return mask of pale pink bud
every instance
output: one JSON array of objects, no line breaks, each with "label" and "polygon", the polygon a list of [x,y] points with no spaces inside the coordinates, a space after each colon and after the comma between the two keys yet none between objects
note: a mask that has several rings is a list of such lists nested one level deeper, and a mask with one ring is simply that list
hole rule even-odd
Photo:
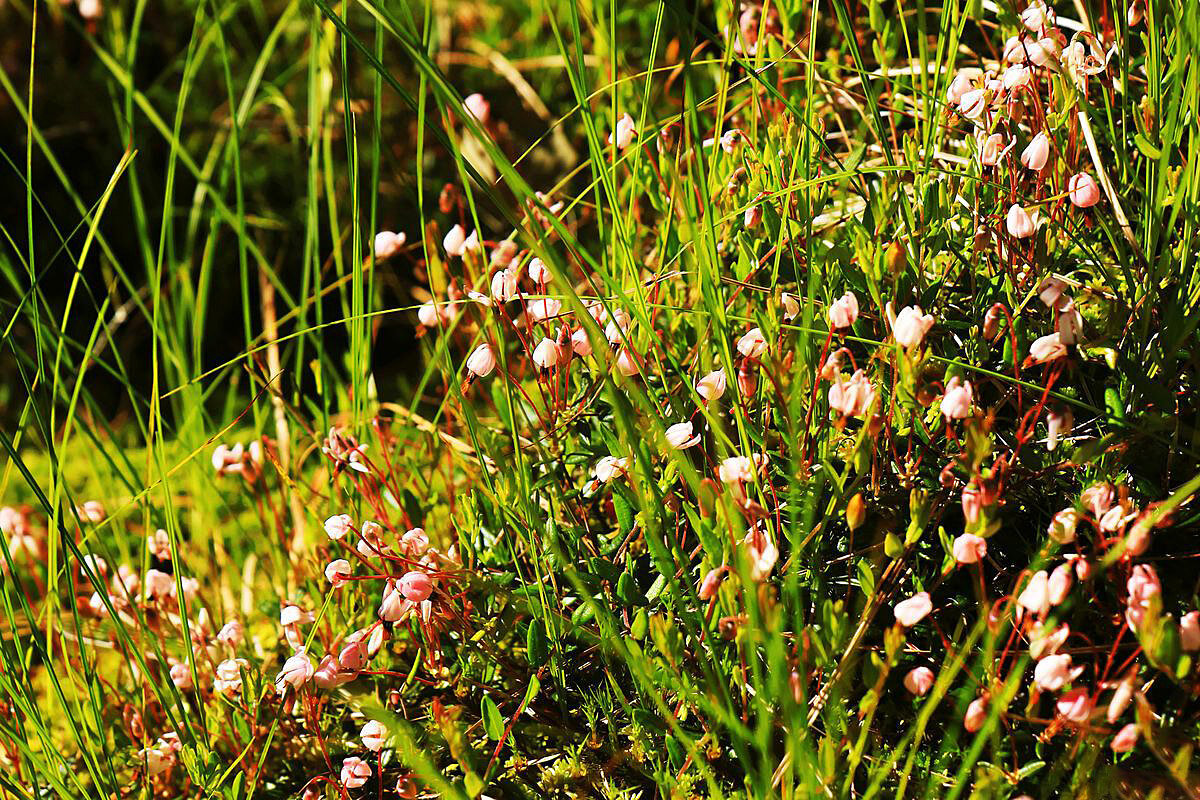
[{"label": "pale pink bud", "polygon": [[492,301],[502,304],[506,303],[518,295],[519,283],[517,273],[510,269],[502,269],[493,274],[490,285],[490,296]]},{"label": "pale pink bud", "polygon": [[100,18],[103,13],[103,5],[101,0],[78,0],[78,10],[82,19],[90,21],[94,21]]},{"label": "pale pink bud", "polygon": [[418,320],[420,324],[426,327],[437,327],[439,319],[439,313],[436,304],[432,302],[427,302],[418,307]]},{"label": "pale pink bud", "polygon": [[1058,410],[1052,409],[1048,412],[1047,421],[1047,450],[1052,451],[1056,448],[1060,436],[1070,436],[1073,425],[1073,415],[1069,409]]},{"label": "pale pink bud", "polygon": [[406,241],[406,236],[402,233],[397,233],[390,231],[380,231],[374,238],[373,244],[374,256],[377,261],[385,260],[390,258],[400,251]]},{"label": "pale pink bud", "polygon": [[542,369],[550,369],[559,363],[562,358],[562,350],[556,342],[548,338],[543,338],[534,350],[532,358],[536,366]]},{"label": "pale pink bud", "polygon": [[1047,531],[1050,538],[1061,544],[1069,543],[1075,539],[1075,531],[1078,519],[1078,514],[1074,508],[1067,508],[1056,513],[1052,519]]},{"label": "pale pink bud", "polygon": [[616,366],[619,373],[627,378],[636,375],[640,372],[640,365],[637,359],[630,350],[626,348],[622,348],[618,354],[616,360]]},{"label": "pale pink bud", "polygon": [[285,662],[275,681],[275,686],[278,692],[283,693],[289,687],[298,689],[312,678],[314,671],[313,665],[304,649],[300,648],[289,658]]},{"label": "pale pink bud", "polygon": [[718,477],[725,484],[748,483],[753,481],[757,471],[755,462],[744,456],[733,456],[723,460],[718,467]]},{"label": "pale pink bud", "polygon": [[973,399],[973,390],[969,381],[964,381],[955,375],[946,385],[945,391],[939,408],[947,420],[956,419],[964,419],[969,416]]},{"label": "pale pink bud", "polygon": [[1114,753],[1125,753],[1131,751],[1135,746],[1138,740],[1138,729],[1136,723],[1129,723],[1121,728],[1113,738],[1111,744],[1111,748]]},{"label": "pale pink bud", "polygon": [[1073,583],[1073,568],[1069,562],[1060,565],[1053,570],[1047,582],[1047,594],[1050,606],[1056,606],[1062,603],[1068,596]]},{"label": "pale pink bud", "polygon": [[685,421],[668,427],[665,433],[667,444],[674,449],[684,449],[689,448],[697,444],[700,440],[700,435],[693,435],[694,425],[689,421]]},{"label": "pale pink bud", "polygon": [[1134,694],[1135,686],[1132,674],[1117,685],[1106,711],[1106,720],[1111,724],[1116,722],[1128,707]]},{"label": "pale pink bud", "polygon": [[626,473],[628,468],[629,462],[629,458],[618,458],[610,455],[602,457],[593,468],[594,479],[600,483],[608,483],[618,476]]},{"label": "pale pink bud", "polygon": [[1033,575],[1017,599],[1018,604],[1022,609],[1040,617],[1045,615],[1050,607],[1048,580],[1048,575],[1046,571],[1040,570]]},{"label": "pale pink bud", "polygon": [[571,340],[571,346],[574,353],[584,357],[591,355],[592,348],[589,336],[585,328],[580,328],[572,333]]},{"label": "pale pink bud", "polygon": [[715,596],[719,587],[723,581],[728,570],[726,566],[722,566],[709,571],[703,578],[697,588],[699,598],[704,601],[708,601]]},{"label": "pale pink bud", "polygon": [[984,339],[991,340],[995,338],[999,329],[1000,318],[1004,308],[1002,304],[996,303],[989,308],[985,315],[981,331]]},{"label": "pale pink bud", "polygon": [[360,732],[360,738],[365,748],[373,752],[379,752],[385,744],[387,739],[387,734],[386,730],[382,724],[375,720],[369,720],[362,728]]},{"label": "pale pink bud", "polygon": [[1180,621],[1180,636],[1182,648],[1188,652],[1194,652],[1200,650],[1200,611],[1193,610],[1184,615]]},{"label": "pale pink bud", "polygon": [[1034,363],[1045,363],[1063,357],[1067,354],[1067,346],[1058,331],[1036,339],[1030,346],[1030,357]]},{"label": "pale pink bud", "polygon": [[903,680],[904,687],[912,694],[919,697],[925,695],[932,686],[935,680],[935,674],[927,667],[922,666],[915,668],[907,673]]},{"label": "pale pink bud", "polygon": [[191,671],[187,665],[183,663],[175,663],[169,670],[171,679],[174,685],[182,691],[187,691],[194,688],[193,677]]},{"label": "pale pink bud", "polygon": [[614,309],[608,322],[605,328],[605,335],[610,344],[614,345],[618,345],[622,342],[631,322],[629,315],[623,308]]},{"label": "pale pink bud", "polygon": [[848,417],[863,416],[873,405],[876,397],[876,393],[870,381],[860,368],[846,381],[839,379],[834,382],[829,389],[828,398],[831,408]]},{"label": "pale pink bud", "polygon": [[321,660],[313,674],[312,679],[317,688],[324,690],[332,689],[345,684],[354,679],[354,674],[341,671],[338,663],[334,656],[327,654]]},{"label": "pale pink bud", "polygon": [[740,129],[731,129],[723,134],[720,140],[720,145],[723,151],[728,154],[733,154],[740,146],[744,141],[745,137]]},{"label": "pale pink bud", "polygon": [[426,573],[418,571],[409,571],[401,578],[398,585],[400,591],[407,600],[414,603],[423,602],[429,598],[433,590],[433,582]]},{"label": "pale pink bud", "polygon": [[144,575],[144,593],[147,598],[162,598],[171,596],[174,592],[174,583],[172,576],[155,569],[149,569]]},{"label": "pale pink bud", "polygon": [[462,254],[465,241],[467,237],[466,232],[462,225],[456,224],[448,231],[443,240],[443,246],[448,256],[458,256]]},{"label": "pale pink bud", "polygon": [[1130,628],[1136,631],[1143,622],[1152,597],[1161,593],[1161,584],[1156,572],[1151,565],[1139,564],[1134,566],[1131,576],[1127,582],[1128,595],[1126,613],[1126,621]]},{"label": "pale pink bud", "polygon": [[834,301],[828,309],[828,320],[833,329],[842,329],[852,327],[859,315],[859,306],[856,296],[851,292],[846,292],[843,296]]},{"label": "pale pink bud", "polygon": [[987,704],[984,698],[977,698],[970,703],[964,716],[963,725],[965,730],[969,733],[975,733],[982,728],[988,716]]},{"label": "pale pink bud", "polygon": [[1051,630],[1047,630],[1043,622],[1037,621],[1030,632],[1030,656],[1036,661],[1057,653],[1069,637],[1070,631],[1068,624],[1062,624]]},{"label": "pale pink bud", "polygon": [[366,643],[360,635],[350,642],[350,636],[339,652],[337,658],[338,665],[340,670],[355,673],[365,668],[367,661]]},{"label": "pale pink bud", "polygon": [[1086,723],[1091,713],[1093,702],[1085,688],[1078,688],[1067,692],[1060,696],[1056,703],[1056,710],[1058,714],[1073,723],[1078,724]]},{"label": "pale pink bud", "polygon": [[1008,67],[1005,71],[1002,78],[1002,83],[1005,89],[1011,91],[1020,87],[1030,85],[1033,80],[1033,71],[1028,67],[1022,64],[1015,64]]},{"label": "pale pink bud", "polygon": [[167,770],[175,761],[174,754],[168,749],[154,747],[140,750],[138,754],[141,763],[147,776],[155,776]]},{"label": "pale pink bud", "polygon": [[242,625],[239,620],[234,619],[226,623],[218,633],[216,637],[218,642],[231,649],[236,649],[244,639],[244,630]]},{"label": "pale pink bud", "polygon": [[1021,19],[1026,28],[1035,33],[1051,27],[1055,24],[1055,13],[1041,0],[1034,0],[1021,14]]},{"label": "pale pink bud", "polygon": [[1026,168],[1039,173],[1045,166],[1048,160],[1050,152],[1050,139],[1044,132],[1039,132],[1030,142],[1023,151],[1021,155],[1021,162]]},{"label": "pale pink bud", "polygon": [[1111,507],[1115,497],[1115,492],[1113,486],[1105,481],[1093,485],[1084,490],[1081,495],[1081,503],[1088,508],[1096,518],[1103,517],[1106,511]]},{"label": "pale pink bud", "polygon": [[751,530],[743,542],[746,546],[746,550],[750,563],[750,576],[753,581],[758,582],[764,581],[770,574],[778,558],[778,549],[768,534],[762,531]]},{"label": "pale pink bud", "polygon": [[900,602],[895,605],[893,611],[896,621],[905,628],[914,626],[932,611],[932,604],[930,596],[927,592],[921,592]]},{"label": "pale pink bud", "polygon": [[800,314],[800,307],[799,302],[796,296],[784,291],[781,295],[781,303],[784,312],[783,317],[785,321],[792,321]]},{"label": "pale pink bud", "polygon": [[499,243],[491,253],[489,260],[489,266],[494,269],[501,269],[511,272],[515,277],[518,270],[509,270],[510,265],[519,251],[517,244],[512,239],[505,239]]},{"label": "pale pink bud", "polygon": [[720,397],[724,394],[727,384],[725,373],[723,369],[709,373],[701,378],[697,383],[696,391],[706,402]]},{"label": "pale pink bud", "polygon": [[979,153],[980,161],[982,165],[992,167],[998,164],[1011,146],[1006,147],[1004,136],[999,133],[993,133],[985,139]]},{"label": "pale pink bud", "polygon": [[748,358],[758,359],[764,354],[767,349],[767,343],[760,329],[756,326],[744,334],[737,342],[737,350],[744,356]]},{"label": "pale pink bud", "polygon": [[971,75],[964,71],[959,71],[952,80],[947,90],[946,97],[947,102],[951,105],[959,105],[966,94],[974,88],[974,81]]},{"label": "pale pink bud", "polygon": [[984,505],[982,494],[976,484],[970,482],[963,490],[961,496],[961,504],[965,520],[971,525],[978,521]]},{"label": "pale pink bud", "polygon": [[490,344],[484,343],[477,347],[468,358],[465,365],[468,372],[476,378],[485,378],[493,372],[497,363],[496,355]]},{"label": "pale pink bud", "polygon": [[353,520],[349,515],[343,514],[331,516],[324,521],[324,529],[328,537],[332,540],[339,540],[353,530]]},{"label": "pale pink bud", "polygon": [[404,619],[413,606],[397,588],[395,579],[388,579],[385,585],[383,594],[378,611],[379,618],[386,622],[397,622]]},{"label": "pale pink bud", "polygon": [[748,229],[754,229],[761,223],[763,216],[763,209],[761,204],[757,202],[747,208],[743,216],[743,220],[744,226]]},{"label": "pale pink bud", "polygon": [[478,120],[480,124],[485,125],[490,121],[490,104],[481,93],[472,93],[465,98],[463,104],[464,109]]},{"label": "pale pink bud", "polygon": [[338,559],[329,563],[326,568],[324,573],[328,581],[332,584],[333,588],[339,588],[345,583],[347,578],[351,575],[351,568],[349,562],[344,559]]},{"label": "pale pink bud", "polygon": [[1074,301],[1067,297],[1064,302],[1060,302],[1057,312],[1057,326],[1061,341],[1065,344],[1077,344],[1083,328],[1083,320],[1082,316],[1075,306]]},{"label": "pale pink bud", "polygon": [[1053,654],[1045,657],[1038,661],[1034,671],[1034,681],[1037,688],[1042,691],[1054,692],[1062,688],[1068,681],[1072,680],[1082,672],[1082,667],[1073,668],[1071,656],[1067,654]]},{"label": "pale pink bud", "polygon": [[968,119],[974,121],[978,120],[983,114],[987,107],[987,99],[985,90],[981,89],[970,89],[963,94],[959,101],[958,108],[961,114]]},{"label": "pale pink bud", "polygon": [[531,280],[540,285],[545,285],[551,280],[551,273],[540,258],[534,257],[530,262],[527,268],[528,274]]},{"label": "pale pink bud", "polygon": [[527,306],[527,311],[530,318],[534,321],[540,321],[556,317],[561,311],[562,302],[556,298],[542,298],[531,301]]},{"label": "pale pink bud", "polygon": [[617,149],[622,150],[629,146],[636,139],[637,134],[634,121],[627,112],[618,121],[616,127],[615,132],[609,136],[608,143],[611,145],[615,143]]},{"label": "pale pink bud", "polygon": [[372,775],[372,769],[369,763],[357,757],[348,757],[343,762],[340,777],[342,785],[348,789],[355,789],[364,786]]},{"label": "pale pink bud", "polygon": [[954,540],[952,548],[954,558],[958,564],[970,564],[978,562],[986,555],[987,549],[986,540],[976,535],[964,533]]},{"label": "pale pink bud", "polygon": [[1009,234],[1018,239],[1028,238],[1035,233],[1036,227],[1030,214],[1018,204],[1013,204],[1008,211],[1006,218],[1006,228]]},{"label": "pale pink bud", "polygon": [[907,349],[913,349],[919,346],[934,323],[932,315],[924,314],[919,306],[907,306],[897,314],[892,326],[895,341]]},{"label": "pale pink bud", "polygon": [[424,555],[429,550],[429,538],[424,529],[419,527],[408,530],[401,536],[400,543],[400,548],[403,553],[409,557],[418,558]]},{"label": "pale pink bud", "polygon": [[242,685],[241,670],[249,666],[244,659],[229,659],[219,663],[215,670],[214,689],[217,693],[230,694],[235,694],[241,691]]},{"label": "pale pink bud", "polygon": [[1096,205],[1100,199],[1100,190],[1094,179],[1086,173],[1079,173],[1072,176],[1068,181],[1069,198],[1072,204],[1080,208],[1086,208]]}]

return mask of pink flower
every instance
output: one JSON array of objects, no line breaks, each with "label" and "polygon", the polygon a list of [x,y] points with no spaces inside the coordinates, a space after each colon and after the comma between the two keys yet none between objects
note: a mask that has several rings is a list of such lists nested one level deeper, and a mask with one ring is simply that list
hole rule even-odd
[{"label": "pink flower", "polygon": [[1077,688],[1063,694],[1056,702],[1056,710],[1059,715],[1076,724],[1086,723],[1091,713],[1093,702],[1087,689]]},{"label": "pink flower", "polygon": [[348,561],[344,559],[338,559],[329,563],[326,568],[324,573],[327,580],[331,583],[333,588],[339,588],[345,583],[347,578],[351,575],[351,567]]},{"label": "pink flower", "polygon": [[596,464],[593,469],[593,473],[594,477],[597,482],[606,484],[610,482],[615,478],[627,472],[629,464],[629,458],[619,458],[609,455],[601,458]]},{"label": "pink flower", "polygon": [[357,672],[365,668],[367,661],[366,643],[362,635],[365,631],[357,631],[347,638],[337,657],[339,669],[343,671]]},{"label": "pink flower", "polygon": [[1141,625],[1145,618],[1145,614],[1149,607],[1151,598],[1161,593],[1161,584],[1156,572],[1151,565],[1139,564],[1134,567],[1131,575],[1127,582],[1128,595],[1126,613],[1126,621],[1130,628],[1136,631]]},{"label": "pink flower", "polygon": [[903,680],[904,687],[912,694],[916,696],[924,696],[932,686],[935,680],[935,675],[932,670],[924,666],[915,668],[907,673]]},{"label": "pink flower", "polygon": [[829,389],[828,398],[831,408],[848,417],[862,416],[868,411],[875,401],[876,393],[870,381],[860,368],[846,381],[839,379],[834,382]]},{"label": "pink flower", "polygon": [[728,570],[728,567],[722,566],[709,571],[703,578],[697,588],[698,595],[701,600],[707,601],[714,597],[719,587],[723,581]]},{"label": "pink flower", "polygon": [[214,690],[219,693],[228,694],[236,694],[242,690],[241,670],[249,667],[245,659],[229,659],[219,663],[215,670]]},{"label": "pink flower", "polygon": [[313,674],[312,681],[318,689],[329,690],[345,684],[353,680],[356,675],[341,670],[337,660],[333,655],[327,653],[321,660]]},{"label": "pink flower", "polygon": [[1200,650],[1200,611],[1194,610],[1182,616],[1180,623],[1180,636],[1182,648],[1188,652],[1194,652]]},{"label": "pink flower", "polygon": [[1034,77],[1032,69],[1022,64],[1013,64],[1006,69],[1002,77],[1002,83],[1005,89],[1009,91],[1031,84]]},{"label": "pink flower", "polygon": [[1048,574],[1043,569],[1033,575],[1017,599],[1018,604],[1022,609],[1040,617],[1045,616],[1050,607],[1048,580]]},{"label": "pink flower", "polygon": [[1113,724],[1127,709],[1133,697],[1135,687],[1132,673],[1118,684],[1107,708],[1106,717],[1108,723]]},{"label": "pink flower", "polygon": [[895,341],[907,349],[913,349],[919,346],[934,323],[933,317],[928,314],[924,314],[919,306],[906,306],[896,316],[892,326]]},{"label": "pink flower", "polygon": [[176,663],[170,667],[169,673],[172,681],[176,687],[182,691],[187,691],[194,688],[194,684],[192,674],[187,664],[181,663]]},{"label": "pink flower", "polygon": [[401,593],[408,600],[413,603],[419,603],[428,599],[433,592],[433,582],[426,573],[419,571],[408,571],[400,580],[398,586]]},{"label": "pink flower", "polygon": [[629,377],[636,375],[640,372],[640,366],[637,357],[627,348],[622,348],[618,354],[616,360],[616,366],[618,371],[622,376]]},{"label": "pink flower", "polygon": [[1073,415],[1068,408],[1061,411],[1052,408],[1047,414],[1047,450],[1053,451],[1056,447],[1060,436],[1065,435],[1069,436],[1073,427]]},{"label": "pink flower", "polygon": [[1043,132],[1039,132],[1030,142],[1022,152],[1020,159],[1022,164],[1027,168],[1035,172],[1040,172],[1045,166],[1048,160],[1050,151],[1050,144],[1049,137]]},{"label": "pink flower", "polygon": [[792,321],[800,314],[800,307],[799,302],[796,296],[787,292],[782,292],[780,300],[784,312],[783,317],[785,321]]},{"label": "pink flower", "polygon": [[465,98],[463,104],[464,109],[478,120],[481,125],[486,125],[490,119],[490,104],[481,93],[472,93]]},{"label": "pink flower", "polygon": [[843,296],[834,301],[830,306],[827,313],[829,322],[832,328],[837,329],[850,328],[855,322],[859,314],[859,306],[856,296],[851,292],[846,292]]},{"label": "pink flower", "polygon": [[544,370],[552,368],[559,363],[563,356],[562,350],[556,342],[548,338],[543,338],[536,347],[533,353],[532,358],[537,367]]},{"label": "pink flower", "polygon": [[324,521],[324,529],[328,537],[332,540],[339,540],[353,530],[353,520],[349,515],[343,514],[331,516]]},{"label": "pink flower", "polygon": [[388,579],[385,584],[384,591],[378,611],[379,618],[386,622],[397,622],[405,618],[412,608],[412,603],[407,600],[397,587],[395,579]]},{"label": "pink flower", "polygon": [[1067,562],[1058,566],[1051,574],[1047,582],[1047,590],[1049,603],[1053,607],[1061,604],[1068,596],[1073,583],[1073,569],[1071,563]]},{"label": "pink flower", "polygon": [[693,435],[693,423],[687,421],[675,424],[667,428],[665,434],[666,440],[669,446],[674,449],[687,449],[699,443],[700,439],[700,435]]},{"label": "pink flower", "polygon": [[571,346],[574,353],[584,357],[591,355],[592,351],[592,347],[586,329],[580,328],[572,333],[571,340]]},{"label": "pink flower", "polygon": [[629,146],[636,139],[637,134],[634,121],[627,112],[618,121],[616,127],[615,132],[609,135],[608,142],[611,146],[615,142],[617,149],[622,150]]},{"label": "pink flower", "polygon": [[1055,692],[1062,688],[1068,681],[1072,680],[1082,672],[1083,667],[1073,668],[1071,656],[1067,654],[1053,654],[1045,657],[1038,662],[1034,671],[1034,681],[1037,688],[1042,691]]},{"label": "pink flower", "polygon": [[443,247],[449,257],[462,255],[465,241],[467,237],[466,232],[462,225],[456,224],[448,231],[443,240]]},{"label": "pink flower", "polygon": [[1056,654],[1070,636],[1070,627],[1064,623],[1049,631],[1042,622],[1038,620],[1030,631],[1030,642],[1029,651],[1030,655],[1035,661],[1039,661],[1048,656]]},{"label": "pink flower", "polygon": [[980,161],[983,166],[995,166],[1002,160],[1004,156],[1013,145],[1011,143],[1006,148],[1004,136],[999,133],[993,133],[985,139],[980,150]]},{"label": "pink flower", "polygon": [[737,350],[744,356],[748,358],[758,359],[764,354],[767,349],[767,343],[760,329],[756,326],[744,334],[737,342]]},{"label": "pink flower", "polygon": [[386,742],[387,736],[386,730],[382,724],[375,720],[370,720],[363,727],[360,732],[360,738],[365,748],[373,752],[379,752]]},{"label": "pink flower", "polygon": [[397,233],[390,231],[380,231],[374,238],[373,244],[374,256],[377,261],[382,261],[390,258],[400,251],[406,241],[406,235],[402,233]]},{"label": "pink flower", "polygon": [[1088,508],[1097,519],[1102,518],[1111,506],[1115,498],[1115,492],[1113,486],[1106,482],[1100,482],[1085,489],[1081,495],[1081,503]]},{"label": "pink flower", "polygon": [[485,378],[493,372],[497,363],[496,355],[490,344],[484,343],[477,347],[468,358],[465,365],[468,373],[477,378]]},{"label": "pink flower", "polygon": [[947,102],[951,105],[959,105],[965,95],[974,88],[974,82],[972,76],[965,71],[959,71],[952,80],[947,90],[946,97]]},{"label": "pink flower", "polygon": [[761,530],[752,529],[743,540],[750,563],[750,575],[752,580],[756,582],[762,582],[769,576],[778,558],[779,552],[768,533]]},{"label": "pink flower", "polygon": [[744,141],[745,137],[740,129],[731,129],[723,134],[720,140],[720,145],[723,151],[728,154],[733,154]]},{"label": "pink flower", "polygon": [[244,630],[242,625],[239,620],[235,619],[226,623],[217,634],[217,641],[222,644],[231,649],[236,649],[244,639]]},{"label": "pink flower", "polygon": [[312,678],[314,671],[313,665],[304,649],[300,648],[289,658],[285,662],[275,681],[275,687],[279,693],[285,692],[288,687],[298,689]]},{"label": "pink flower", "polygon": [[1088,208],[1098,203],[1100,199],[1100,191],[1094,179],[1086,173],[1077,173],[1068,180],[1069,197],[1072,204],[1080,208]]},{"label": "pink flower", "polygon": [[348,757],[343,762],[340,777],[341,781],[345,788],[350,789],[361,788],[372,777],[372,769],[369,763],[357,757]]},{"label": "pink flower", "polygon": [[1030,358],[1033,363],[1044,363],[1059,359],[1067,354],[1067,345],[1063,342],[1060,332],[1055,332],[1036,339],[1030,347]]},{"label": "pink flower", "polygon": [[1136,723],[1129,723],[1121,728],[1114,737],[1110,746],[1114,753],[1125,753],[1131,751],[1137,743],[1138,737],[1138,729]]},{"label": "pink flower", "polygon": [[964,716],[963,725],[965,730],[969,733],[975,733],[981,729],[988,716],[987,703],[983,697],[975,699],[970,703]]},{"label": "pink flower", "polygon": [[1018,239],[1028,238],[1035,233],[1036,227],[1030,214],[1018,204],[1013,204],[1008,211],[1006,218],[1006,228],[1009,234]]},{"label": "pink flower", "polygon": [[1034,33],[1038,33],[1053,26],[1055,22],[1055,13],[1041,0],[1034,0],[1021,14],[1021,20],[1025,27]]},{"label": "pink flower", "polygon": [[1074,508],[1067,508],[1056,513],[1052,519],[1047,531],[1049,536],[1055,541],[1061,544],[1069,543],[1075,539],[1075,530],[1078,518],[1078,514]]},{"label": "pink flower", "polygon": [[718,468],[718,476],[722,482],[728,484],[753,482],[757,471],[756,461],[744,456],[733,456],[723,460]]},{"label": "pink flower", "polygon": [[901,625],[907,628],[915,625],[932,611],[932,604],[930,596],[927,592],[920,592],[915,595],[896,604],[893,610],[896,621]]},{"label": "pink flower", "polygon": [[147,776],[155,776],[167,770],[175,761],[174,753],[168,748],[154,747],[140,750],[138,756],[144,767]]},{"label": "pink flower", "polygon": [[987,107],[987,98],[985,90],[981,89],[971,89],[963,93],[959,101],[958,106],[959,112],[968,119],[974,121],[978,120],[983,114]]},{"label": "pink flower", "polygon": [[697,383],[696,390],[699,395],[707,402],[721,397],[726,390],[727,382],[724,370],[720,369],[709,373],[702,377]]},{"label": "pink flower", "polygon": [[986,554],[987,550],[986,540],[976,535],[964,533],[954,540],[952,548],[954,558],[958,564],[970,564],[979,562]]},{"label": "pink flower", "polygon": [[401,536],[400,543],[400,551],[411,558],[418,558],[424,555],[429,549],[429,538],[424,529],[419,527],[408,530]]},{"label": "pink flower", "polygon": [[956,419],[963,419],[969,416],[973,398],[973,391],[970,382],[961,380],[958,376],[954,376],[947,384],[940,406],[941,411],[947,420]]}]

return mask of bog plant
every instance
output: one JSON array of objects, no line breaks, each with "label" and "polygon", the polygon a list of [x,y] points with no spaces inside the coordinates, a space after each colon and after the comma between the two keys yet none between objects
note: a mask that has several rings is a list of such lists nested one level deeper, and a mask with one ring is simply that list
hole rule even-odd
[{"label": "bog plant", "polygon": [[[318,0],[268,6],[277,23],[265,30],[238,18],[266,8],[173,3],[194,18],[168,82],[183,81],[172,100],[148,95],[132,66],[147,4],[20,5],[0,13],[86,41],[133,143],[97,201],[78,195],[64,171],[35,183],[31,163],[58,163],[19,81],[4,83],[26,126],[25,155],[6,154],[26,196],[28,224],[5,231],[11,423],[4,431],[4,619],[0,788],[12,797],[1196,797],[1200,625],[1195,574],[1197,246],[1197,20],[1188,5],[844,4],[566,4],[504,9]],[[231,297],[242,305],[244,352],[223,363],[206,354],[207,314]],[[249,151],[305,175],[296,205],[274,209]],[[53,225],[56,253],[36,247],[45,194],[66,192],[82,220]],[[110,244],[106,208],[131,203],[141,245],[131,255]],[[121,348],[118,328],[132,315],[150,332],[148,367]],[[41,279],[56,258],[72,263],[72,293],[60,298]],[[189,130],[195,103],[212,91],[220,132]],[[119,416],[88,388],[98,371],[124,387]],[[165,165],[139,165],[138,138],[165,145]],[[468,42],[492,69],[452,70]],[[527,113],[544,119],[541,138],[522,139]],[[285,133],[255,127],[278,114]],[[295,152],[263,146],[282,134]]]}]

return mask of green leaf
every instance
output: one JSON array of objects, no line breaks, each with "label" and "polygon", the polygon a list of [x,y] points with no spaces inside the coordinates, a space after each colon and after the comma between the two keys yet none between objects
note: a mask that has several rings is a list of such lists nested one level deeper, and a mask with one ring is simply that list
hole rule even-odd
[{"label": "green leaf", "polygon": [[539,667],[546,663],[549,653],[546,631],[543,621],[535,618],[529,625],[526,638],[527,658],[532,666]]},{"label": "green leaf", "polygon": [[491,740],[499,741],[503,735],[505,725],[504,720],[495,702],[485,694],[481,702],[481,715],[484,731]]}]

